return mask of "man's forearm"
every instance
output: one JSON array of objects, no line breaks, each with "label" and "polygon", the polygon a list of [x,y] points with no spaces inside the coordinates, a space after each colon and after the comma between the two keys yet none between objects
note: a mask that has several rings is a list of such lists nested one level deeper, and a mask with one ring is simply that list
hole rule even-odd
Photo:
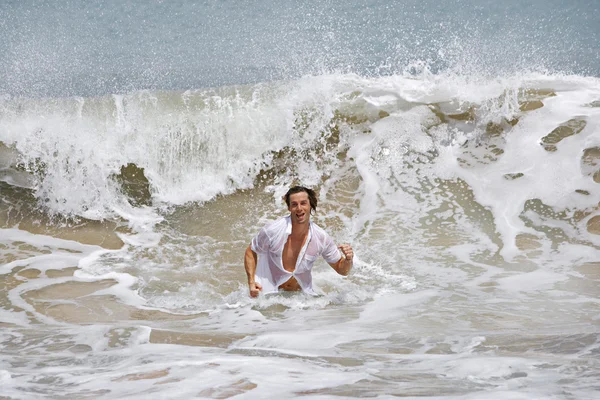
[{"label": "man's forearm", "polygon": [[255,279],[255,275],[257,262],[257,256],[255,252],[249,246],[246,250],[244,260],[244,264],[249,284],[254,283]]},{"label": "man's forearm", "polygon": [[353,261],[344,257],[342,257],[338,262],[336,267],[335,269],[337,273],[341,275],[346,276],[348,275],[353,265]]}]

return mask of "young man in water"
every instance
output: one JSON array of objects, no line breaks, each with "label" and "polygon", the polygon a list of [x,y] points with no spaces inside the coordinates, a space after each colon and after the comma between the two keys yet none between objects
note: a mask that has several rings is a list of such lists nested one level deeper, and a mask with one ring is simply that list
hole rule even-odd
[{"label": "young man in water", "polygon": [[331,237],[321,228],[310,221],[311,212],[317,208],[317,200],[315,192],[311,189],[300,186],[294,186],[284,196],[290,214],[266,225],[261,230],[252,240],[250,246],[246,249],[244,263],[251,297],[257,297],[262,290],[264,294],[276,292],[281,289],[287,291],[297,291],[302,290],[310,294],[315,294],[312,285],[311,269],[318,256],[322,256],[338,274],[347,276],[353,264],[353,251],[351,246],[347,244],[337,246]]}]

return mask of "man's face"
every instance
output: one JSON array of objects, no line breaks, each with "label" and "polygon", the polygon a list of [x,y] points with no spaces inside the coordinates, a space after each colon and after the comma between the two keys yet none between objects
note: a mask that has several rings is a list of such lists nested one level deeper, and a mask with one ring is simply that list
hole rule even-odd
[{"label": "man's face", "polygon": [[290,195],[290,204],[288,209],[291,214],[292,222],[301,224],[308,223],[310,218],[310,203],[307,192],[301,192]]}]

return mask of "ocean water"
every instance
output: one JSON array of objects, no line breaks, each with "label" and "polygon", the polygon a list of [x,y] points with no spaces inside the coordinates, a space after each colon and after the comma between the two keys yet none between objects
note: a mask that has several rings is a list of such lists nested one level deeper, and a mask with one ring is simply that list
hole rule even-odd
[{"label": "ocean water", "polygon": [[[600,5],[597,1],[331,1],[66,1],[3,1],[0,10],[0,399],[50,398],[270,398],[597,399],[600,394]],[[281,197],[293,183],[315,187],[321,200],[314,220],[340,243],[351,243],[357,256],[350,276],[341,278],[322,260],[313,269],[319,297],[293,293],[249,299],[242,252],[263,224],[287,213]]]}]

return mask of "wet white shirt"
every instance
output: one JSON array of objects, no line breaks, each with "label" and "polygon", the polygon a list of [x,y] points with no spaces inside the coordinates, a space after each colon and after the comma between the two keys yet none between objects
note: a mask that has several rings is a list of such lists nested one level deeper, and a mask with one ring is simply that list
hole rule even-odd
[{"label": "wet white shirt", "polygon": [[252,240],[251,249],[258,254],[258,262],[254,279],[262,286],[262,292],[266,294],[278,291],[278,287],[294,276],[304,292],[315,295],[312,284],[311,270],[317,258],[321,255],[330,264],[338,262],[341,258],[341,254],[332,238],[321,228],[310,221],[308,237],[298,256],[294,271],[290,273],[284,269],[282,259],[283,249],[292,230],[291,216],[286,216],[267,224]]}]

